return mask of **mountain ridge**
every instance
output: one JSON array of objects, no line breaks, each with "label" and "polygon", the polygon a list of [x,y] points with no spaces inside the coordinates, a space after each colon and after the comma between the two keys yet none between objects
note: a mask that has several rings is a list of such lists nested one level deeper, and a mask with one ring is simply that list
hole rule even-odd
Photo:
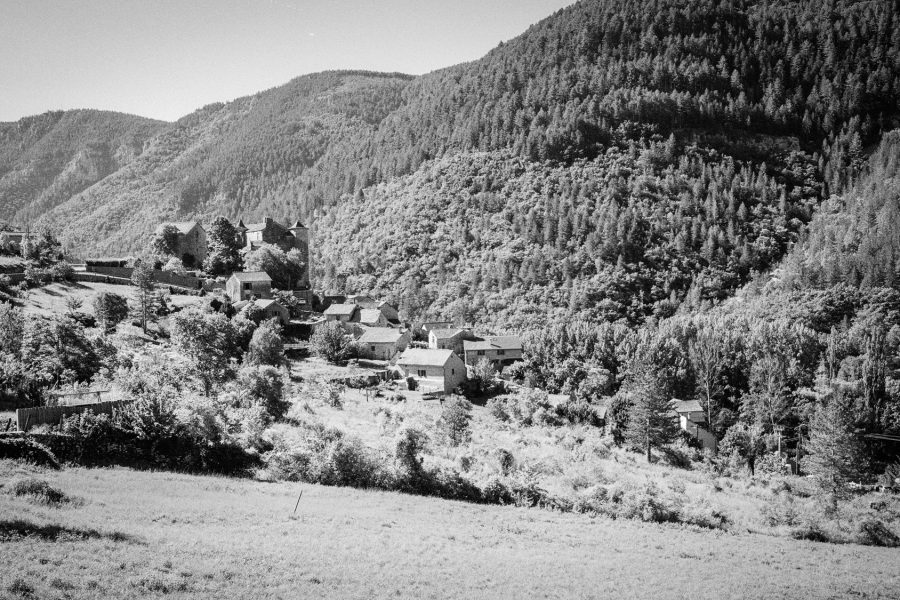
[{"label": "mountain ridge", "polygon": [[[610,182],[603,190],[534,199],[521,211],[539,210],[563,229],[582,223],[578,241],[619,226],[650,234],[646,253],[626,246],[580,263],[566,278],[584,289],[592,279],[618,271],[640,280],[619,290],[643,297],[635,308],[620,307],[603,318],[641,319],[666,314],[686,302],[692,306],[729,295],[760,269],[770,268],[796,239],[824,199],[844,187],[865,166],[865,148],[877,143],[882,133],[900,124],[900,59],[900,17],[895,6],[840,0],[824,4],[805,0],[785,6],[751,0],[692,2],[657,0],[637,6],[622,0],[590,0],[562,9],[476,60],[419,76],[336,70],[300,77],[284,85],[225,103],[213,103],[161,129],[134,160],[43,211],[41,222],[56,228],[67,247],[74,253],[131,253],[141,249],[157,222],[170,219],[269,216],[308,221],[334,257],[361,249],[360,241],[389,234],[403,219],[349,232],[334,218],[347,204],[365,209],[365,200],[385,184],[404,180],[414,187],[435,164],[450,168],[448,199],[469,184],[453,156],[491,156],[500,173],[512,156],[524,160],[553,182],[564,172],[562,188],[574,184],[587,164],[614,153],[633,190]],[[320,286],[364,285],[367,266],[345,272],[318,259]],[[372,282],[379,290],[397,297],[401,289],[431,286],[421,260],[409,268],[421,274],[415,282]],[[521,232],[510,231],[500,244],[509,248],[551,244],[555,234],[541,224],[547,240],[523,240]],[[610,299],[601,288],[589,294],[588,313]],[[673,252],[692,265],[667,278]],[[641,198],[641,172],[662,187]],[[680,190],[669,186],[667,170],[694,186]],[[584,248],[548,249],[547,256],[583,253]],[[437,313],[455,310],[450,300],[432,306]],[[678,228],[662,224],[661,218],[681,222]],[[480,290],[490,298],[500,292],[489,288]],[[550,201],[549,214],[538,201]]]}]

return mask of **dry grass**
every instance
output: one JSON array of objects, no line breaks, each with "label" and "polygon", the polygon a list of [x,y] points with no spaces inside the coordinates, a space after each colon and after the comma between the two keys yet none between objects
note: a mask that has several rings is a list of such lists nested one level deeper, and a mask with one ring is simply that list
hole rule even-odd
[{"label": "dry grass", "polygon": [[[82,506],[43,506],[7,494],[0,497],[0,596],[54,598],[139,597],[214,598],[229,597],[404,598],[542,597],[565,598],[839,598],[853,595],[871,598],[893,598],[900,587],[895,550],[850,546],[834,546],[753,535],[739,535],[505,507],[488,507],[396,494],[283,483],[279,484],[123,470],[71,470],[37,474],[56,488],[84,499]],[[34,469],[0,461],[0,479],[34,476]],[[302,495],[296,515],[292,514],[301,489]]]},{"label": "dry grass", "polygon": [[[92,304],[95,297],[102,292],[114,293],[130,298],[133,294],[133,287],[125,285],[119,285],[96,282],[67,282],[63,283],[54,283],[27,291],[23,299],[23,308],[26,313],[48,316],[63,314],[67,311],[66,299],[72,297],[78,298],[83,301],[79,312],[87,314],[93,314]],[[172,305],[181,306],[186,306],[197,302],[198,297],[194,296],[176,294],[171,296]]]}]

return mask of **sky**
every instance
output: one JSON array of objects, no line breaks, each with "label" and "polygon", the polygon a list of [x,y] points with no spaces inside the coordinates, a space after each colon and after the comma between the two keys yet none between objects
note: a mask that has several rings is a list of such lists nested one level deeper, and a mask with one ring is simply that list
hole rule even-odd
[{"label": "sky", "polygon": [[172,121],[212,102],[226,101],[280,85],[297,76],[331,69],[359,69],[420,74],[479,58],[502,41],[512,38],[573,0],[0,0],[0,121],[12,121],[49,110],[91,108],[119,111]]}]

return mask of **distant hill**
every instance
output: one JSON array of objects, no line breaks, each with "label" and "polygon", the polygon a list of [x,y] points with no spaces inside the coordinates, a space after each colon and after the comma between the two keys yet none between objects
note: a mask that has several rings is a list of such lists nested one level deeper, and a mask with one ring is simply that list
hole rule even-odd
[{"label": "distant hill", "polygon": [[[51,203],[21,202],[22,208],[59,230],[69,249],[80,254],[138,251],[158,221],[210,216],[300,218],[312,224],[319,285],[409,297],[417,312],[461,315],[512,328],[543,322],[542,306],[559,319],[571,314],[636,321],[727,297],[757,271],[772,268],[800,236],[824,199],[843,190],[865,165],[867,149],[879,144],[882,133],[900,125],[900,12],[895,3],[850,1],[658,0],[589,0],[559,11],[479,60],[414,78],[393,74],[333,72],[301,77],[283,86],[225,104],[210,105],[154,132],[141,154],[89,185]],[[449,290],[468,291],[472,306],[462,307]]]},{"label": "distant hill", "polygon": [[166,123],[131,115],[93,110],[54,111],[10,123],[0,123],[0,220],[13,222],[21,226],[28,223],[135,160],[144,150],[145,143],[165,127]]}]

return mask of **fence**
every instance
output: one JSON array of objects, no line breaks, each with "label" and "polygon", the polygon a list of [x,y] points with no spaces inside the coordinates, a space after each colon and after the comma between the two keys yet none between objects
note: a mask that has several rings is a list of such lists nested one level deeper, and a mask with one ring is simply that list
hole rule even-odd
[{"label": "fence", "polygon": [[90,410],[97,414],[107,414],[112,416],[115,409],[122,406],[123,401],[108,401],[103,402],[65,406],[27,408],[16,410],[17,429],[23,432],[34,426],[45,424],[57,424],[63,419],[72,415],[82,413]]}]

